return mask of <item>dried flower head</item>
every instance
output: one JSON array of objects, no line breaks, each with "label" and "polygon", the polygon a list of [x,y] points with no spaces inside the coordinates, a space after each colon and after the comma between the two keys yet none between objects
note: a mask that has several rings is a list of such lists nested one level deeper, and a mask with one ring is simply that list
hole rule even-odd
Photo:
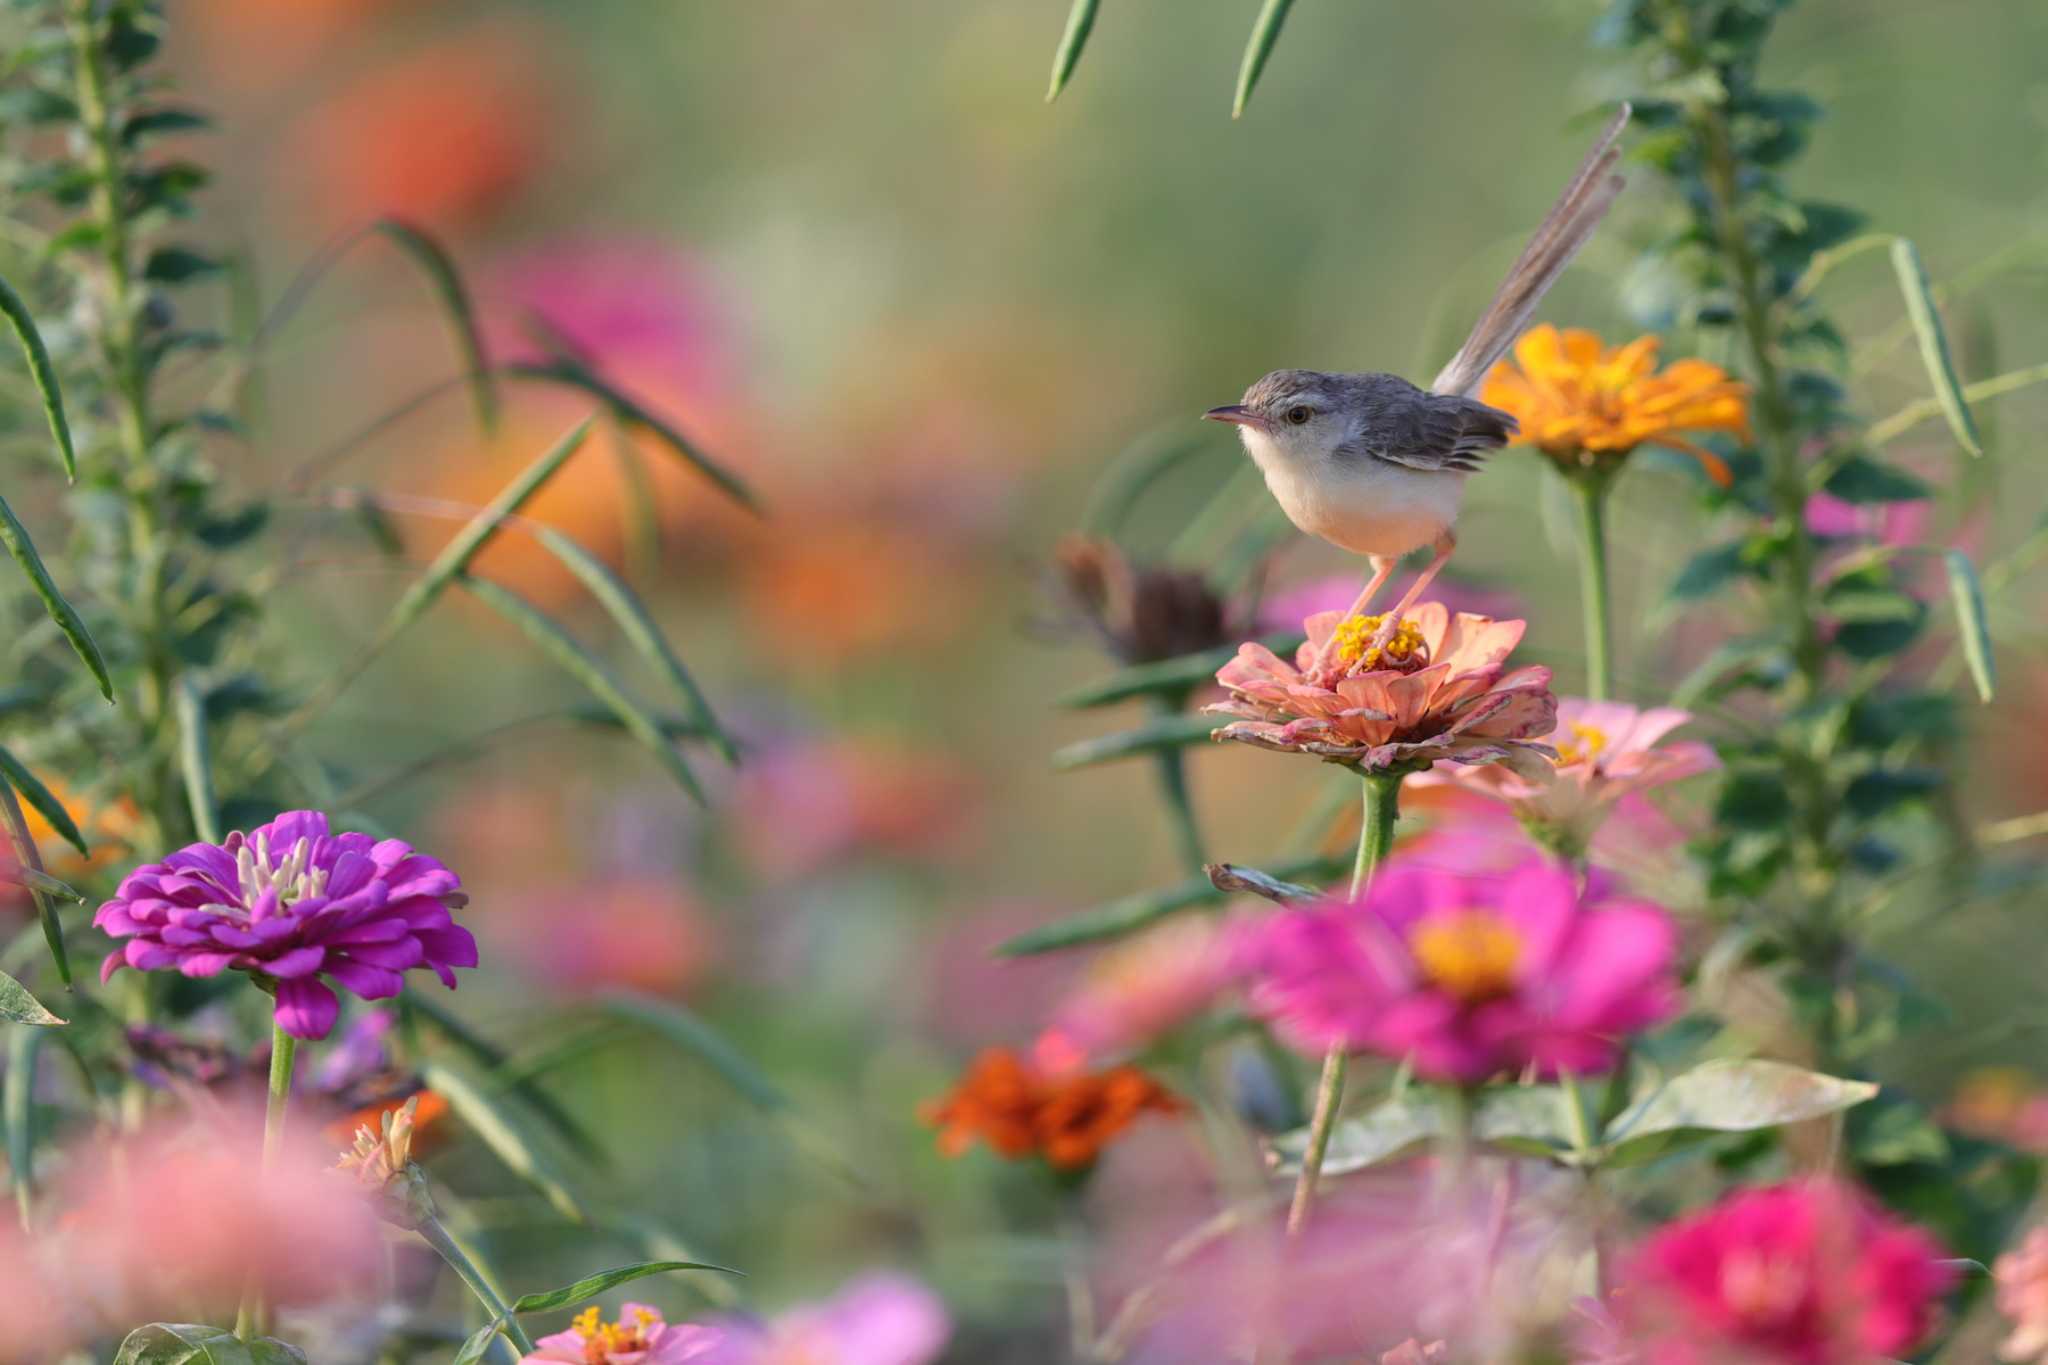
[{"label": "dried flower head", "polygon": [[551,1365],[556,1362],[571,1362],[575,1365],[680,1365],[684,1361],[701,1360],[720,1345],[724,1335],[716,1329],[693,1324],[668,1324],[658,1310],[643,1304],[625,1302],[618,1320],[606,1322],[599,1307],[589,1306],[575,1318],[569,1330],[538,1339],[535,1352],[522,1357],[520,1365]]},{"label": "dried flower head", "polygon": [[360,833],[331,834],[325,814],[295,810],[246,835],[236,830],[222,844],[196,843],[129,874],[95,916],[94,925],[125,942],[103,961],[102,982],[124,966],[145,970],[173,967],[188,977],[209,977],[232,968],[275,983],[277,1024],[298,1039],[323,1039],[334,1025],[340,1004],[328,980],[367,1000],[397,996],[405,970],[430,967],[451,990],[456,986],[453,968],[477,965],[476,941],[453,921],[449,911],[468,903],[454,872],[398,839],[379,841]]},{"label": "dried flower head", "polygon": [[1566,470],[1610,468],[1642,443],[1656,443],[1692,455],[1715,481],[1725,486],[1732,480],[1727,464],[1711,452],[1678,434],[1687,431],[1721,431],[1748,438],[1748,389],[1715,364],[1684,358],[1659,371],[1656,367],[1659,339],[1648,335],[1616,348],[1605,347],[1597,335],[1580,329],[1561,331],[1546,323],[1530,330],[1514,345],[1514,362],[1502,361],[1488,378],[1481,394],[1483,401],[1515,416],[1521,436]]},{"label": "dried flower head", "polygon": [[1184,1104],[1141,1070],[1126,1065],[1101,1071],[1047,1072],[1007,1049],[993,1048],[978,1055],[952,1093],[924,1108],[923,1120],[940,1129],[939,1146],[948,1155],[959,1155],[979,1139],[1005,1157],[1016,1159],[1039,1155],[1057,1169],[1073,1171],[1090,1167],[1104,1148],[1147,1112],[1179,1113]]},{"label": "dried flower head", "polygon": [[1423,603],[1398,624],[1377,616],[1344,618],[1340,612],[1321,613],[1303,622],[1307,639],[1291,666],[1259,643],[1247,642],[1217,676],[1232,696],[1208,710],[1239,719],[1217,730],[1215,737],[1377,770],[1423,767],[1436,760],[1467,764],[1505,762],[1537,772],[1549,766],[1551,751],[1533,738],[1553,729],[1556,711],[1548,668],[1528,667],[1505,673],[1505,662],[1525,632],[1526,622],[1449,613],[1441,604]]},{"label": "dried flower head", "polygon": [[1133,565],[1113,542],[1074,535],[1061,543],[1055,556],[1063,595],[1113,656],[1127,663],[1151,662],[1220,647],[1249,627],[1235,621],[1229,605],[1199,571]]},{"label": "dried flower head", "polygon": [[351,1173],[366,1190],[379,1191],[401,1177],[412,1159],[412,1141],[420,1098],[414,1095],[397,1107],[383,1112],[376,1127],[364,1123],[356,1129],[353,1148],[339,1159],[338,1167]]}]

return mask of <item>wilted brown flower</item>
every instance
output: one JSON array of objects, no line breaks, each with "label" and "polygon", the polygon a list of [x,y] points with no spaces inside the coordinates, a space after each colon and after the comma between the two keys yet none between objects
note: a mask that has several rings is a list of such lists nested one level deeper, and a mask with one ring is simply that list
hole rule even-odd
[{"label": "wilted brown flower", "polygon": [[1061,590],[1079,616],[1114,656],[1126,663],[1151,662],[1216,648],[1241,635],[1249,623],[1236,622],[1230,606],[1199,571],[1135,565],[1110,541],[1071,535],[1057,548],[1056,559]]}]

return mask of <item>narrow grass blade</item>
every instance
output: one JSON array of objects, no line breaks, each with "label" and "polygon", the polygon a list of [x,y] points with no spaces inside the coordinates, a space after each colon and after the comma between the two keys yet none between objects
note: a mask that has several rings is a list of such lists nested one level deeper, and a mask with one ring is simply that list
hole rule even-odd
[{"label": "narrow grass blade", "polygon": [[720,725],[706,697],[679,658],[637,594],[604,564],[576,541],[550,528],[540,527],[535,534],[540,543],[560,560],[600,603],[638,653],[671,684],[688,705],[703,733],[729,762],[737,761],[736,745]]},{"label": "narrow grass blade", "polygon": [[1264,0],[1241,63],[1233,107],[1233,118],[1241,117],[1279,37],[1294,0]]},{"label": "narrow grass blade", "polygon": [[1973,566],[1965,552],[1950,548],[1944,556],[1965,659],[1982,702],[1989,704],[1995,697],[1995,672],[1991,640],[1983,594]]},{"label": "narrow grass blade", "polygon": [[33,1222],[34,1152],[37,1138],[34,1099],[35,1080],[44,1034],[39,1028],[14,1029],[7,1045],[7,1071],[0,1085],[0,1112],[4,1117],[11,1182],[22,1228],[29,1231]]},{"label": "narrow grass blade", "polygon": [[[0,821],[4,821],[17,858],[22,866],[37,874],[45,871],[40,855],[28,829],[10,773],[6,780],[0,780]],[[61,923],[58,919],[55,905],[50,896],[31,882],[29,887],[46,942],[65,988],[69,991],[73,984]]]},{"label": "narrow grass blade", "polygon": [[[1028,956],[1127,937],[1189,908],[1223,903],[1227,894],[1213,885],[1206,875],[1170,887],[1132,895],[1098,908],[1025,933],[999,945],[995,954],[1005,957]],[[1278,883],[1333,878],[1350,865],[1351,855],[1318,855],[1282,861],[1261,876]]]},{"label": "narrow grass blade", "polygon": [[1920,255],[1911,240],[1902,237],[1893,242],[1892,259],[1913,328],[1918,338],[1923,361],[1944,414],[1957,440],[1971,456],[1983,455],[1981,440],[1953,363],[1950,348]]},{"label": "narrow grass blade", "polygon": [[428,1059],[421,1072],[428,1086],[448,1100],[451,1109],[511,1171],[539,1191],[557,1211],[576,1223],[584,1221],[583,1212],[548,1151],[535,1141],[521,1107],[507,1092],[493,1090],[465,1068],[443,1059]]},{"label": "narrow grass blade", "polygon": [[50,825],[51,829],[64,839],[83,856],[91,856],[87,842],[69,812],[58,798],[16,757],[4,747],[0,747],[0,776]]},{"label": "narrow grass blade", "polygon": [[705,1062],[751,1104],[765,1111],[783,1110],[791,1101],[775,1083],[720,1034],[691,1011],[679,1005],[630,992],[617,992],[606,995],[598,1004],[606,1013],[646,1028]]},{"label": "narrow grass blade", "polygon": [[1046,98],[1048,104],[1056,99],[1070,79],[1092,30],[1101,0],[1074,0],[1055,58]]},{"label": "narrow grass blade", "polygon": [[76,480],[76,456],[54,366],[26,303],[4,278],[0,278],[0,312],[5,314],[17,337],[42,403],[46,419],[56,446],[59,460],[68,480]]},{"label": "narrow grass blade", "polygon": [[174,708],[178,723],[180,764],[190,813],[199,837],[207,843],[220,843],[222,835],[208,740],[208,725],[204,702],[190,678],[181,678],[173,691]]},{"label": "narrow grass blade", "polygon": [[4,500],[0,498],[0,541],[26,574],[49,615],[95,678],[104,697],[111,702],[114,698],[112,685],[103,657],[80,616],[58,589],[39,556],[27,531]]},{"label": "narrow grass blade", "polygon": [[1080,524],[1088,535],[1118,539],[1134,512],[1154,484],[1191,457],[1213,448],[1205,432],[1199,435],[1155,436],[1140,440],[1114,458],[1097,481]]},{"label": "narrow grass blade", "polygon": [[508,1054],[421,991],[407,991],[400,999],[401,1017],[410,1024],[422,1019],[478,1067],[491,1074],[493,1085],[511,1090],[580,1157],[595,1166],[608,1166],[609,1158],[585,1127],[530,1076],[507,1075]]},{"label": "narrow grass blade", "polygon": [[445,589],[466,571],[472,561],[497,534],[507,518],[519,511],[579,449],[596,419],[595,415],[586,417],[532,463],[463,527],[435,558],[424,573],[394,605],[378,637],[387,642],[423,615]]},{"label": "narrow grass blade", "polygon": [[740,1274],[732,1269],[707,1263],[684,1261],[650,1261],[619,1267],[592,1275],[559,1289],[521,1296],[511,1305],[513,1312],[523,1314],[554,1310],[591,1299],[619,1285],[657,1274],[683,1270],[708,1270],[726,1274]]},{"label": "narrow grass blade", "polygon": [[1056,770],[1065,771],[1151,753],[1174,750],[1207,741],[1212,733],[1227,721],[1214,716],[1173,714],[1151,722],[1132,730],[1086,740],[1063,747],[1052,755],[1052,765]]},{"label": "narrow grass blade", "polygon": [[611,674],[556,622],[520,596],[492,582],[463,575],[463,583],[475,597],[519,629],[616,716],[622,726],[652,754],[686,792],[701,803],[705,798],[702,788],[676,746],[670,742],[658,721],[634,700]]},{"label": "narrow grass blade", "polygon": [[46,873],[27,868],[13,867],[0,874],[0,880],[12,880],[22,886],[64,899],[75,904],[86,903],[84,894],[68,884]]},{"label": "narrow grass blade", "polygon": [[[1212,682],[1217,671],[1236,655],[1238,647],[1232,646],[1131,667],[1060,697],[1055,704],[1069,708],[1089,708],[1109,705],[1141,696],[1184,694],[1192,688]],[[1266,637],[1258,642],[1282,655],[1290,656],[1305,639],[1298,631]]]},{"label": "narrow grass blade", "polygon": [[758,515],[762,509],[751,489],[737,476],[712,459],[674,425],[658,417],[622,391],[579,364],[564,358],[544,363],[521,363],[503,367],[502,374],[515,379],[553,383],[581,390],[606,402],[620,421],[642,427],[653,433],[671,452],[715,484],[732,499]]},{"label": "narrow grass blade", "polygon": [[479,424],[488,433],[496,428],[498,405],[495,383],[466,287],[451,256],[436,239],[418,227],[401,219],[387,217],[374,222],[369,230],[382,235],[407,255],[424,272],[449,320],[463,362]]}]

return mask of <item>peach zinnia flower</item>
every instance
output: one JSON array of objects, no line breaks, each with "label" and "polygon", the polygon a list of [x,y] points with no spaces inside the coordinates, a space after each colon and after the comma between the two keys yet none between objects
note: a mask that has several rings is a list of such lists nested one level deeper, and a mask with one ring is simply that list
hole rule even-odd
[{"label": "peach zinnia flower", "polygon": [[1513,414],[1520,426],[1520,436],[1566,469],[1608,467],[1644,443],[1662,444],[1695,457],[1715,481],[1725,487],[1731,480],[1730,470],[1718,456],[1677,434],[1684,431],[1723,431],[1748,439],[1747,387],[1710,362],[1688,358],[1657,371],[1658,338],[1646,335],[1619,347],[1605,348],[1596,333],[1574,329],[1561,332],[1547,323],[1530,330],[1514,346],[1514,362],[1503,361],[1491,372],[1481,393],[1482,401]]},{"label": "peach zinnia flower", "polygon": [[1993,1266],[1998,1310],[2014,1325],[2011,1333],[1999,1347],[1999,1359],[2017,1362],[2038,1361],[2048,1356],[2048,1227],[2035,1227],[2018,1247],[2001,1255]]},{"label": "peach zinnia flower", "polygon": [[1142,1071],[1125,1065],[1098,1072],[1079,1071],[1053,1074],[1040,1070],[1007,1049],[993,1048],[980,1053],[951,1094],[925,1108],[923,1120],[939,1129],[939,1146],[948,1155],[960,1155],[978,1139],[1012,1160],[1041,1154],[1049,1164],[1064,1171],[1090,1167],[1102,1150],[1146,1112],[1178,1113],[1184,1104]]},{"label": "peach zinnia flower", "polygon": [[1322,612],[1303,622],[1307,638],[1291,666],[1260,643],[1247,642],[1216,677],[1232,696],[1207,710],[1240,718],[1216,731],[1215,737],[1282,751],[1303,752],[1370,770],[1424,765],[1438,759],[1467,764],[1507,762],[1531,768],[1547,767],[1550,750],[1533,739],[1552,730],[1557,712],[1548,668],[1533,666],[1504,673],[1504,663],[1525,632],[1526,622],[1450,612],[1435,602],[1421,604],[1390,633],[1382,616],[1342,618],[1342,612]]}]

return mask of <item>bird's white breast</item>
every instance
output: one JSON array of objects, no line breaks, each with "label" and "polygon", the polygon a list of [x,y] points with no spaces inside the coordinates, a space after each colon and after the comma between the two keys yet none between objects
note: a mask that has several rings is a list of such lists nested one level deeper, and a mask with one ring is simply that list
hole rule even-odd
[{"label": "bird's white breast", "polygon": [[1462,474],[1417,470],[1369,458],[1318,455],[1302,458],[1278,448],[1266,433],[1247,427],[1241,429],[1246,448],[1263,473],[1268,488],[1293,523],[1302,530],[1358,554],[1397,557],[1432,542],[1456,521],[1462,493]]}]

